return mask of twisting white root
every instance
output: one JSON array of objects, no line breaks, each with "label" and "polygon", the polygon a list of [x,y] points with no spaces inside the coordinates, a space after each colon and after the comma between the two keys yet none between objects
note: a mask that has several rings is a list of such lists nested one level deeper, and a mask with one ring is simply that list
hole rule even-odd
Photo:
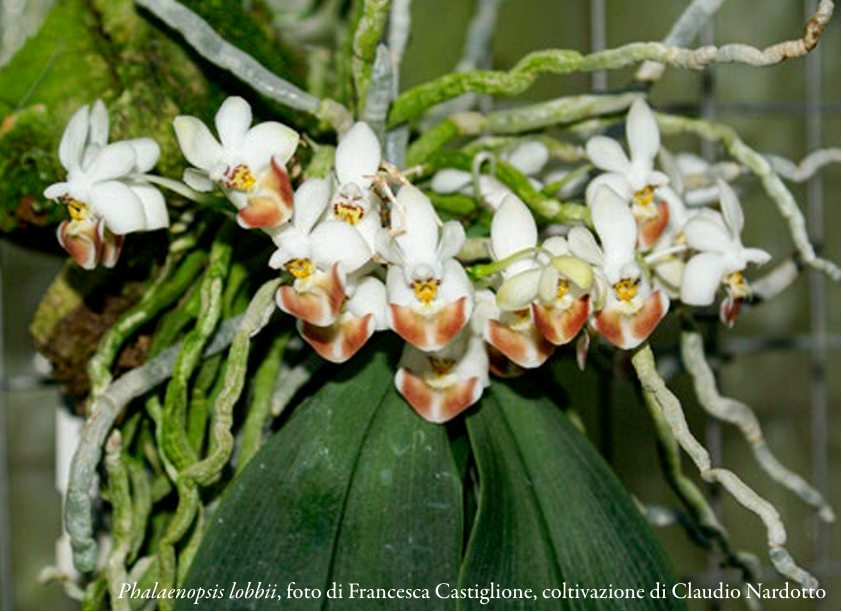
[{"label": "twisting white root", "polygon": [[808,180],[814,176],[823,166],[841,162],[841,150],[838,148],[827,148],[814,151],[808,155],[799,163],[795,164],[790,160],[779,156],[769,155],[766,156],[775,172],[785,179],[794,182],[803,182]]},{"label": "twisting white root", "polygon": [[[74,565],[81,572],[94,571],[97,553],[92,517],[92,502],[90,494],[107,436],[120,412],[134,399],[140,397],[171,376],[182,345],[177,345],[163,351],[145,364],[126,373],[109,385],[105,392],[95,399],[90,415],[82,431],[80,444],[73,457],[65,501],[65,524],[72,544]],[[275,279],[266,283],[256,293],[246,313],[223,322],[207,344],[204,355],[209,356],[220,352],[230,345],[235,334],[247,330],[252,336],[268,323],[268,314],[274,312],[273,296],[279,282]]]},{"label": "twisting white root", "polygon": [[694,463],[705,481],[720,484],[742,505],[760,518],[766,527],[770,559],[779,573],[799,583],[805,589],[815,589],[818,585],[816,578],[797,564],[785,547],[787,535],[779,514],[775,507],[756,493],[729,470],[721,468],[712,468],[710,455],[690,431],[680,401],[667,387],[657,370],[654,357],[649,345],[645,344],[636,351],[632,358],[632,363],[638,376],[645,401],[661,411],[677,442]]},{"label": "twisting white root", "polygon": [[[674,24],[666,37],[661,41],[667,46],[685,46],[691,43],[697,36],[702,28],[717,12],[725,0],[693,0]],[[642,64],[635,76],[636,81],[653,82],[658,81],[664,73],[665,65],[657,62],[647,61]]]},{"label": "twisting white root", "polygon": [[835,517],[834,512],[821,493],[809,485],[804,479],[781,464],[769,449],[756,416],[750,407],[732,398],[724,397],[719,393],[714,374],[706,359],[702,335],[692,331],[683,331],[681,337],[681,354],[686,369],[693,379],[695,392],[703,408],[713,417],[737,426],[750,446],[759,464],[771,478],[793,492],[805,502],[817,508],[823,521],[832,522]]}]

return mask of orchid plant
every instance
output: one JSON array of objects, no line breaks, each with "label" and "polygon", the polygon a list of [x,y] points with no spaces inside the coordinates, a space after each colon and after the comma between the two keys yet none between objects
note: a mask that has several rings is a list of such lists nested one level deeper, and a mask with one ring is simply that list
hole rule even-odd
[{"label": "orchid plant", "polygon": [[[508,94],[545,72],[616,69],[647,60],[694,70],[723,61],[771,64],[777,51],[684,50],[704,21],[689,8],[687,39],[622,53],[574,57],[564,49],[536,53],[508,72],[464,70],[401,92],[398,77],[410,22],[409,2],[361,0],[349,16],[334,2],[324,8],[347,20],[349,47],[328,46],[342,68],[331,99],[315,53],[308,92],[222,38],[202,16],[176,0],[142,0],[137,3],[184,37],[184,43],[255,90],[250,94],[215,89],[215,107],[191,114],[183,103],[166,121],[171,132],[155,139],[141,130],[109,144],[109,112],[103,99],[90,99],[70,116],[57,147],[62,173],[40,194],[67,217],[57,225],[58,242],[77,264],[94,274],[137,266],[141,231],[163,240],[158,252],[143,253],[144,283],[134,302],[99,338],[99,348],[88,358],[85,419],[66,494],[66,539],[74,567],[59,565],[52,574],[90,605],[141,606],[161,588],[196,589],[211,581],[227,587],[204,605],[247,606],[227,586],[245,581],[318,586],[317,607],[326,605],[325,585],[349,582],[435,592],[445,582],[457,590],[440,605],[460,606],[466,588],[489,582],[538,591],[565,584],[643,586],[677,582],[641,514],[574,424],[573,410],[547,398],[568,360],[584,375],[618,359],[630,364],[666,455],[666,475],[701,539],[752,584],[755,566],[734,548],[700,491],[677,466],[681,447],[702,473],[757,513],[768,529],[771,562],[782,575],[814,593],[821,585],[789,555],[779,513],[727,469],[714,469],[657,368],[650,343],[681,345],[685,366],[695,381],[709,380],[710,367],[698,338],[720,293],[720,323],[729,329],[785,285],[765,246],[744,246],[743,174],[755,174],[789,221],[802,215],[774,167],[721,124],[656,112],[645,89],[490,110],[477,96]],[[671,149],[670,137],[681,132],[724,141],[739,173],[708,172],[708,163]],[[822,495],[791,470],[758,454],[765,471],[829,518],[833,515]],[[800,40],[781,43],[794,58],[812,49],[834,6],[822,0]],[[799,262],[839,279],[839,267],[818,257],[798,221],[791,224]],[[673,595],[639,601],[615,599],[615,607],[672,607],[683,604]],[[124,374],[117,355],[142,337],[141,358]],[[709,388],[699,400],[715,416],[731,401]],[[733,421],[761,436],[752,411],[747,408]],[[171,159],[176,178],[152,173],[164,153]],[[101,461],[100,492],[107,505],[92,507],[91,490]],[[638,78],[652,86],[660,73],[647,63]],[[110,515],[110,532],[95,526],[94,515]],[[162,608],[184,605],[165,597],[155,602]],[[295,609],[303,601],[288,592],[286,605]],[[474,32],[487,49],[491,30]],[[528,571],[509,559],[536,561]],[[132,24],[154,29],[141,14]]]}]

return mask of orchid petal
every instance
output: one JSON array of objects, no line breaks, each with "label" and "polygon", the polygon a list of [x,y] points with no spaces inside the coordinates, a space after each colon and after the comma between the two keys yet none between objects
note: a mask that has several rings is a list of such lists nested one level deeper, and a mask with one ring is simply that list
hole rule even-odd
[{"label": "orchid petal", "polygon": [[436,256],[436,260],[443,261],[457,256],[466,240],[465,231],[462,225],[459,221],[453,220],[447,222],[443,225]]},{"label": "orchid petal", "polygon": [[[527,307],[538,296],[540,280],[545,269],[533,268],[508,277],[497,291],[496,298],[497,305],[501,310],[510,311],[520,310]],[[557,275],[553,274],[554,293]]]},{"label": "orchid petal", "polygon": [[372,178],[378,170],[381,160],[381,150],[379,141],[373,130],[365,122],[357,122],[340,140],[336,150],[334,166],[339,184],[355,183],[367,190],[371,186]]},{"label": "orchid petal", "polygon": [[375,331],[375,325],[372,315],[366,315],[360,318],[356,317],[342,317],[331,325],[324,327],[319,327],[302,320],[297,320],[297,329],[306,342],[323,358],[334,363],[343,363],[355,355],[365,344]]},{"label": "orchid petal", "polygon": [[444,262],[439,291],[439,299],[445,302],[452,302],[464,297],[468,299],[468,309],[471,310],[473,306],[473,302],[474,288],[464,268],[460,262],[454,259],[450,259]]},{"label": "orchid petal", "polygon": [[590,264],[598,266],[602,265],[604,258],[603,254],[595,239],[594,235],[587,229],[583,227],[573,227],[568,235],[568,243],[572,253]]},{"label": "orchid petal", "polygon": [[164,197],[162,193],[156,188],[143,182],[129,185],[132,192],[137,196],[140,201],[145,219],[145,230],[154,230],[164,228],[169,226],[169,217]]},{"label": "orchid petal", "polygon": [[735,238],[739,237],[742,231],[744,224],[744,215],[739,201],[735,193],[729,185],[720,178],[717,182],[720,193],[720,207],[726,227]]},{"label": "orchid petal", "polygon": [[686,243],[689,247],[699,251],[725,253],[734,251],[734,243],[721,218],[711,218],[711,216],[698,214],[691,218],[685,226],[684,231]]},{"label": "orchid petal", "polygon": [[269,266],[275,269],[279,269],[292,259],[310,259],[312,249],[308,234],[306,234],[293,225],[286,226],[274,236],[273,240],[279,248],[270,256]]},{"label": "orchid petal", "polygon": [[772,257],[770,253],[761,249],[755,248],[746,248],[741,252],[746,261],[761,265],[765,264],[770,261]]},{"label": "orchid petal", "polygon": [[55,183],[46,188],[43,194],[45,198],[52,200],[56,200],[70,193],[71,184],[67,182],[58,182],[60,183]]},{"label": "orchid petal", "polygon": [[533,324],[526,331],[517,331],[495,320],[490,320],[484,334],[486,341],[497,349],[518,366],[530,369],[541,366],[554,353],[555,347],[547,341]]},{"label": "orchid petal", "polygon": [[109,135],[109,120],[108,111],[101,99],[97,99],[92,106],[89,119],[88,136],[88,142],[103,148],[107,143]]},{"label": "orchid petal", "polygon": [[[99,251],[99,261],[105,268],[113,268],[117,262],[121,251],[124,238],[122,235],[115,235],[106,228],[102,228],[101,241]],[[99,225],[102,225],[100,221]]]},{"label": "orchid petal", "polygon": [[437,193],[447,194],[457,192],[471,185],[472,181],[472,175],[468,172],[449,168],[441,170],[435,173],[431,180],[431,190]]},{"label": "orchid petal", "polygon": [[396,304],[403,307],[410,306],[418,302],[411,287],[407,284],[402,269],[398,266],[388,266],[386,278],[386,286],[389,304]]},{"label": "orchid petal", "polygon": [[624,174],[630,169],[630,161],[626,154],[619,143],[613,139],[602,135],[598,135],[589,139],[586,144],[586,153],[588,157],[595,166],[601,170]]},{"label": "orchid petal", "polygon": [[589,299],[587,295],[573,301],[569,307],[563,310],[555,307],[532,303],[532,312],[535,325],[547,341],[556,346],[566,344],[572,340],[580,331],[588,318],[590,310]]},{"label": "orchid petal", "polygon": [[486,350],[486,344],[480,335],[471,335],[468,339],[463,355],[458,361],[455,367],[454,373],[459,377],[463,379],[476,378],[484,388],[489,386],[489,367],[488,354]]},{"label": "orchid petal", "polygon": [[496,295],[489,289],[479,289],[475,291],[474,299],[475,303],[472,313],[470,330],[473,336],[482,337],[489,320],[499,318],[500,311],[496,303]]},{"label": "orchid petal", "polygon": [[411,185],[403,185],[396,196],[398,204],[393,206],[391,213],[391,227],[405,230],[393,238],[401,249],[406,260],[416,260],[433,259],[437,250],[439,221],[435,211],[428,197],[417,188]]},{"label": "orchid petal", "polygon": [[551,266],[543,266],[540,271],[540,275],[537,286],[537,293],[536,297],[543,303],[553,303],[557,299],[559,286],[560,274]]},{"label": "orchid petal", "polygon": [[136,161],[135,151],[134,147],[126,142],[116,142],[108,145],[102,149],[92,162],[86,173],[89,180],[93,183],[124,177],[134,170]]},{"label": "orchid petal", "polygon": [[252,112],[249,103],[241,97],[233,96],[226,99],[220,107],[215,116],[215,126],[220,137],[220,141],[224,149],[235,149],[240,147],[252,122]]},{"label": "orchid petal", "polygon": [[563,256],[554,257],[549,264],[556,270],[579,287],[583,289],[590,287],[593,281],[593,271],[591,266],[580,258],[576,257],[563,255]]},{"label": "orchid petal", "polygon": [[220,144],[214,137],[206,125],[196,117],[188,116],[178,116],[173,120],[173,125],[179,145],[185,157],[190,164],[202,170],[209,171],[224,156],[224,150]]},{"label": "orchid petal", "polygon": [[147,224],[141,200],[127,185],[118,181],[105,181],[93,186],[91,192],[91,207],[104,221],[107,228],[116,234],[124,234],[145,229]]},{"label": "orchid petal", "polygon": [[648,299],[636,313],[631,315],[624,311],[618,302],[605,308],[594,316],[593,322],[594,328],[610,342],[620,348],[627,350],[637,347],[646,340],[667,312],[670,300],[661,292],[657,290],[652,292]]},{"label": "orchid petal", "polygon": [[386,287],[382,281],[370,276],[363,278],[354,290],[353,294],[346,304],[345,310],[360,318],[371,314],[375,330],[383,330],[388,328],[388,316],[387,311],[388,307]]},{"label": "orchid petal", "polygon": [[294,223],[302,232],[309,233],[327,206],[331,195],[330,183],[324,178],[311,178],[302,183],[294,195]]},{"label": "orchid petal", "polygon": [[694,256],[686,264],[682,279],[680,291],[680,298],[683,303],[694,306],[705,306],[713,304],[717,290],[725,275],[731,272],[725,267],[723,258],[720,254],[705,252]]},{"label": "orchid petal", "polygon": [[[399,266],[403,266],[404,262],[404,257],[402,251],[396,243],[393,236],[387,228],[380,228],[375,234],[375,252],[387,262]],[[391,270],[396,266],[390,266]]]},{"label": "orchid petal", "polygon": [[59,243],[82,269],[91,270],[95,268],[98,262],[98,256],[100,240],[99,232],[96,223],[89,221],[63,221],[57,229],[57,238]]},{"label": "orchid petal", "polygon": [[84,150],[88,138],[89,122],[89,112],[87,106],[83,106],[74,113],[67,125],[60,141],[58,153],[60,162],[64,168],[70,171],[80,169]]},{"label": "orchid petal", "polygon": [[[501,260],[521,251],[535,247],[538,239],[536,224],[531,212],[526,205],[518,198],[514,196],[507,196],[493,217],[490,231],[493,256],[497,260]],[[530,258],[516,262],[507,267],[510,273],[516,273],[531,264]]]},{"label": "orchid petal", "polygon": [[[280,309],[306,322],[319,327],[325,327],[334,323],[341,310],[346,294],[345,282],[339,266],[335,264],[327,273],[319,273],[305,283],[296,282],[293,286],[282,285],[276,293],[276,302]],[[300,291],[299,285],[304,286]]]},{"label": "orchid petal", "polygon": [[638,248],[642,251],[649,251],[662,235],[670,222],[670,209],[666,201],[660,200],[656,205],[656,215],[652,217],[638,218]]},{"label": "orchid petal", "polygon": [[470,315],[467,298],[463,297],[456,301],[445,305],[430,317],[416,311],[411,307],[406,307],[395,304],[390,304],[388,316],[391,328],[407,342],[424,351],[434,351],[442,349],[449,344],[469,320]]},{"label": "orchid petal", "polygon": [[299,136],[296,131],[278,122],[265,122],[257,125],[248,130],[240,146],[246,164],[256,172],[268,166],[271,159],[275,159],[279,165],[285,166],[295,152],[299,142]]},{"label": "orchid petal", "polygon": [[721,322],[731,329],[734,325],[735,322],[743,304],[744,300],[736,298],[729,293],[722,301],[719,310]]},{"label": "orchid petal", "polygon": [[634,192],[626,175],[614,173],[604,173],[594,178],[588,185],[586,189],[586,201],[589,205],[593,202],[595,195],[602,187],[611,189],[613,191],[626,202],[630,202],[634,196]]},{"label": "orchid petal", "polygon": [[659,129],[652,111],[643,99],[637,98],[632,104],[628,114],[626,124],[627,140],[629,144],[632,165],[638,168],[652,169],[653,162],[658,152],[660,144]]},{"label": "orchid petal", "polygon": [[406,369],[401,367],[396,374],[395,381],[396,388],[418,414],[426,421],[439,424],[449,421],[471,406],[481,397],[483,388],[479,381],[475,378],[462,381],[444,389],[435,389],[428,385],[423,379]]},{"label": "orchid petal", "polygon": [[569,255],[571,251],[569,247],[568,242],[563,236],[551,236],[544,241],[541,246],[542,250],[548,252],[553,256]]},{"label": "orchid petal", "polygon": [[315,228],[310,236],[312,247],[312,257],[315,264],[320,268],[327,269],[336,262],[341,263],[346,273],[351,273],[357,270],[370,260],[372,254],[368,245],[361,235],[351,226],[345,223],[337,221],[326,221]]},{"label": "orchid petal", "polygon": [[502,156],[505,160],[525,175],[530,176],[538,174],[547,163],[550,157],[548,149],[546,145],[539,141],[533,140],[520,143],[514,150]]},{"label": "orchid petal", "polygon": [[637,238],[637,229],[635,221],[629,206],[614,191],[604,186],[596,192],[594,199],[590,206],[595,229],[600,238],[604,253],[607,261],[619,262],[625,259],[634,257],[634,251]]},{"label": "orchid petal", "polygon": [[145,173],[151,170],[157,162],[161,151],[159,146],[156,141],[151,138],[145,137],[123,141],[131,145],[135,153],[135,171]]},{"label": "orchid petal", "polygon": [[273,159],[268,170],[264,173],[258,186],[250,190],[246,198],[246,204],[239,211],[237,216],[238,222],[243,228],[275,228],[287,222],[293,214],[293,194],[288,174],[285,168]]}]

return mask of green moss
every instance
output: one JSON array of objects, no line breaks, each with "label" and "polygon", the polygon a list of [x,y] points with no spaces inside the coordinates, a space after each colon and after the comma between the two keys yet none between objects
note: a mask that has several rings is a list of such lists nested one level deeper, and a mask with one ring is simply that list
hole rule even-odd
[{"label": "green moss", "polygon": [[[63,213],[61,209],[46,202],[42,196],[44,188],[64,173],[55,154],[58,143],[58,138],[55,126],[44,105],[38,104],[5,117],[0,133],[0,204],[0,231],[5,234],[53,225],[61,219]],[[36,242],[43,242],[44,248],[51,248],[55,240],[52,230],[46,230],[41,234],[32,235],[29,231],[26,236]]]}]

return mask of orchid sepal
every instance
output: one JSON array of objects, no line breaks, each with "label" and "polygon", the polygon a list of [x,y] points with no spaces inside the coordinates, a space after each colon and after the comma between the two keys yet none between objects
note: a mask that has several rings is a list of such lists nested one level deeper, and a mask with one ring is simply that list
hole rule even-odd
[{"label": "orchid sepal", "polygon": [[340,271],[340,264],[334,264],[328,272],[317,271],[308,277],[295,280],[292,286],[283,284],[277,291],[276,300],[278,307],[285,312],[308,323],[320,327],[327,327],[335,322],[341,310],[346,297],[346,289],[344,275]]}]

